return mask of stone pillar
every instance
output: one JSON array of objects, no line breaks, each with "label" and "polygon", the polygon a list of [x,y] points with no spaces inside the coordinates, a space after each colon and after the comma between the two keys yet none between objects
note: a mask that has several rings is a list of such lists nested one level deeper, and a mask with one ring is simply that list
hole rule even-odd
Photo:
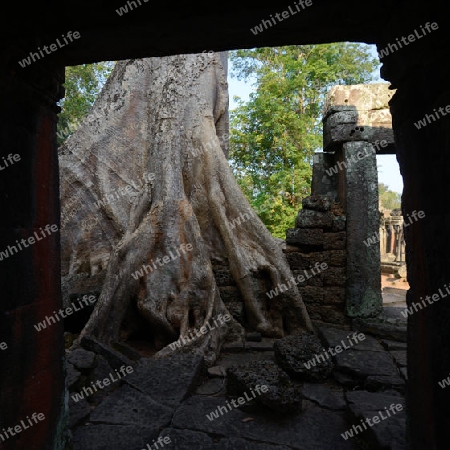
[{"label": "stone pillar", "polygon": [[[4,65],[0,78],[0,95],[2,102],[0,117],[0,211],[0,251],[2,255],[0,262],[0,348],[3,342],[8,348],[0,350],[0,434],[4,428],[20,426],[22,419],[28,427],[0,441],[1,450],[61,450],[65,446],[66,400],[64,382],[64,353],[63,324],[58,322],[39,332],[33,327],[61,308],[60,279],[59,187],[58,161],[56,142],[57,101],[62,97],[63,67],[51,69],[36,62],[23,70],[17,63],[18,57],[9,55],[2,60]],[[39,422],[30,426],[26,416],[32,417],[33,413],[41,414]],[[18,156],[5,168],[5,162],[10,154]],[[46,233],[45,226],[58,226],[58,230]]]},{"label": "stone pillar", "polygon": [[375,148],[369,143],[356,141],[343,144],[343,157],[347,167],[345,171],[345,184],[347,227],[347,274],[346,297],[346,314],[351,317],[369,317],[378,315],[382,310],[380,253],[379,238],[378,182]]},{"label": "stone pillar", "polygon": [[[347,249],[346,315],[356,318],[364,318],[376,316],[382,311],[380,245],[380,226],[378,196],[378,180],[376,164],[376,154],[387,154],[396,152],[388,103],[393,94],[386,84],[372,84],[370,85],[336,86],[331,89],[326,99],[324,111],[324,152],[334,154],[338,195],[347,217]],[[389,242],[390,236],[385,238]]]}]

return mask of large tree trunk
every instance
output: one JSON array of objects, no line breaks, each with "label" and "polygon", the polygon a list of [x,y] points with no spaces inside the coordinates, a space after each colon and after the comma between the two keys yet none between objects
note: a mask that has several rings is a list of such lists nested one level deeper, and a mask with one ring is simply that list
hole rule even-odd
[{"label": "large tree trunk", "polygon": [[[137,311],[151,330],[161,355],[171,351],[167,345],[228,311],[221,299],[212,268],[212,262],[227,263],[242,295],[250,327],[266,336],[278,337],[303,331],[312,332],[312,325],[300,295],[295,287],[270,300],[264,293],[282,283],[287,283],[292,274],[279,245],[253,211],[237,184],[226,159],[228,140],[228,96],[226,74],[226,53],[218,54],[185,55],[119,62],[87,119],[61,150],[63,221],[70,208],[76,210],[63,227],[63,260],[67,273],[96,272],[93,265],[107,266],[101,295],[82,335],[91,335],[107,344],[124,337],[120,333],[132,310]],[[243,330],[240,324],[233,320],[200,337],[182,349],[199,351],[213,361],[226,337],[236,339],[242,336]],[[96,225],[80,230],[79,223]],[[134,195],[122,194],[126,185]],[[99,200],[105,203],[98,208],[94,205]],[[72,200],[77,193],[79,206]],[[233,222],[237,218],[242,219],[240,224]],[[103,255],[103,261],[93,261]],[[136,277],[140,269],[143,276]]]}]

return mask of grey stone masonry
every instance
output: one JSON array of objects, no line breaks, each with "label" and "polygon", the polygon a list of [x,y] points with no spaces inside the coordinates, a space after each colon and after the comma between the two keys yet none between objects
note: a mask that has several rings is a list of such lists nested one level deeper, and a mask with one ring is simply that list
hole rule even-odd
[{"label": "grey stone masonry", "polygon": [[323,142],[324,152],[335,151],[341,144],[352,141],[365,141],[374,144],[385,142],[384,146],[380,145],[377,152],[381,154],[395,153],[394,144],[394,137],[392,127],[392,119],[388,104],[395,91],[389,89],[389,84],[374,84],[345,86],[341,85],[332,87],[326,99],[323,117],[323,125],[324,135]]}]

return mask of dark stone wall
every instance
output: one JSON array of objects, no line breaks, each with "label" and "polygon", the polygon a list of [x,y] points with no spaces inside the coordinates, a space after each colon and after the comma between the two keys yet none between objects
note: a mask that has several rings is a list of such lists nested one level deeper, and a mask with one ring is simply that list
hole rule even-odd
[{"label": "dark stone wall", "polygon": [[[57,114],[56,102],[62,95],[63,68],[51,71],[37,65],[33,71],[18,73],[3,71],[0,86],[2,108],[0,115],[2,130],[0,137],[0,228],[0,251],[9,253],[0,262],[0,343],[5,342],[7,350],[0,350],[0,431],[5,427],[14,427],[34,413],[41,413],[46,417],[31,428],[0,442],[2,450],[26,448],[35,450],[52,449],[54,443],[63,441],[64,401],[64,372],[63,361],[64,349],[62,324],[56,323],[50,329],[37,332],[33,326],[60,308],[60,257],[59,232],[45,233],[45,225],[59,225],[59,188],[58,165],[55,134]],[[33,245],[18,246],[17,242],[35,236],[35,232],[42,238]],[[6,166],[8,154],[19,155],[14,164]],[[42,237],[41,227],[46,237]]]},{"label": "dark stone wall", "polygon": [[[406,256],[410,289],[407,295],[407,304],[418,303],[428,295],[439,293],[439,289],[446,293],[445,287],[450,281],[450,116],[441,118],[419,130],[413,124],[429,113],[433,113],[434,108],[450,105],[450,91],[448,87],[449,71],[448,64],[436,55],[434,61],[412,68],[407,78],[403,80],[391,104],[400,167],[404,181],[404,190],[402,198],[402,209],[404,217],[415,210],[425,212],[426,217],[405,228]],[[442,389],[437,383],[450,375],[450,302],[444,298],[409,316],[408,322],[408,386],[409,428],[412,448],[446,448],[450,438],[450,388]],[[430,58],[430,54],[422,53],[422,58]],[[412,64],[405,58],[405,65]]]},{"label": "dark stone wall", "polygon": [[[335,203],[331,197],[314,195],[303,200],[303,209],[299,211],[296,221],[296,228],[287,230],[286,237],[286,247],[284,251],[301,295],[312,320],[318,323],[325,323],[346,328],[350,328],[350,319],[345,315],[346,289],[346,267],[347,263],[346,244],[346,219],[339,203]],[[323,262],[326,266],[320,267]]]}]

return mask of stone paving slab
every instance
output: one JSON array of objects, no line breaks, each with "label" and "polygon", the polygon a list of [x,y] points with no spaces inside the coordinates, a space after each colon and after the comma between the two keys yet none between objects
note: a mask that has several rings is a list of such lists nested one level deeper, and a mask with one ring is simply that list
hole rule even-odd
[{"label": "stone paving slab", "polygon": [[289,447],[256,442],[244,439],[234,438],[212,437],[204,433],[189,430],[167,429],[160,433],[162,437],[168,437],[171,439],[170,448],[178,450],[264,450],[289,450]]},{"label": "stone paving slab", "polygon": [[303,386],[302,393],[303,397],[311,401],[313,401],[323,408],[327,409],[336,410],[345,410],[347,406],[343,395],[343,391],[334,391],[322,384],[310,383],[304,383]]},{"label": "stone paving slab", "polygon": [[[350,410],[355,420],[355,424],[360,424],[361,419],[370,419],[381,411],[386,418],[369,428],[369,434],[371,434],[379,447],[377,448],[384,448],[392,450],[406,450],[406,420],[405,401],[403,397],[376,393],[372,393],[365,391],[354,391],[352,392],[347,392],[346,395]],[[390,417],[386,412],[385,408],[389,409],[391,404],[401,404],[404,410],[394,413],[390,412]]]},{"label": "stone paving slab", "polygon": [[91,413],[90,420],[93,423],[113,424],[122,425],[139,425],[144,426],[151,424],[159,429],[169,424],[173,414],[174,410],[156,402],[149,396],[126,385],[113,393],[106,399]]},{"label": "stone paving slab", "polygon": [[[355,331],[349,331],[328,327],[319,327],[319,333],[328,347],[333,348],[337,346],[343,346],[342,342],[352,350],[367,351],[377,351],[384,352],[385,350],[378,340],[371,336],[363,333],[364,335],[364,339],[359,341],[358,334],[361,332]],[[345,353],[346,349],[343,350]]]},{"label": "stone paving slab", "polygon": [[364,352],[355,350],[347,350],[342,353],[336,355],[334,359],[337,369],[342,372],[360,378],[366,378],[369,376],[379,375],[396,377],[399,373],[392,357],[388,352],[368,351]]},{"label": "stone paving slab", "polygon": [[[343,439],[341,435],[348,427],[343,412],[331,412],[310,404],[304,412],[282,419],[275,416],[266,416],[256,412],[252,413],[246,413],[236,408],[210,421],[206,416],[221,406],[226,406],[224,399],[206,398],[200,398],[195,396],[186,400],[176,412],[172,422],[172,426],[179,429],[187,429],[225,437],[252,440],[269,444],[290,446],[294,449],[309,450],[351,450],[351,444]],[[243,421],[250,417],[255,420]]]},{"label": "stone paving slab", "polygon": [[158,403],[172,407],[178,406],[195,388],[199,384],[204,367],[204,362],[202,356],[187,354],[176,354],[166,358],[152,359],[141,359],[135,367],[133,373],[124,378],[124,381],[131,386],[145,393]]},{"label": "stone paving slab", "polygon": [[159,429],[151,425],[127,426],[101,424],[96,425],[86,425],[77,429],[73,435],[73,450],[140,450],[147,448],[147,444],[151,444],[158,437]]},{"label": "stone paving slab", "polygon": [[69,400],[69,428],[72,429],[79,424],[83,422],[83,420],[87,418],[91,412],[91,408],[88,402],[84,399],[80,400],[77,402],[74,401],[70,395]]}]

